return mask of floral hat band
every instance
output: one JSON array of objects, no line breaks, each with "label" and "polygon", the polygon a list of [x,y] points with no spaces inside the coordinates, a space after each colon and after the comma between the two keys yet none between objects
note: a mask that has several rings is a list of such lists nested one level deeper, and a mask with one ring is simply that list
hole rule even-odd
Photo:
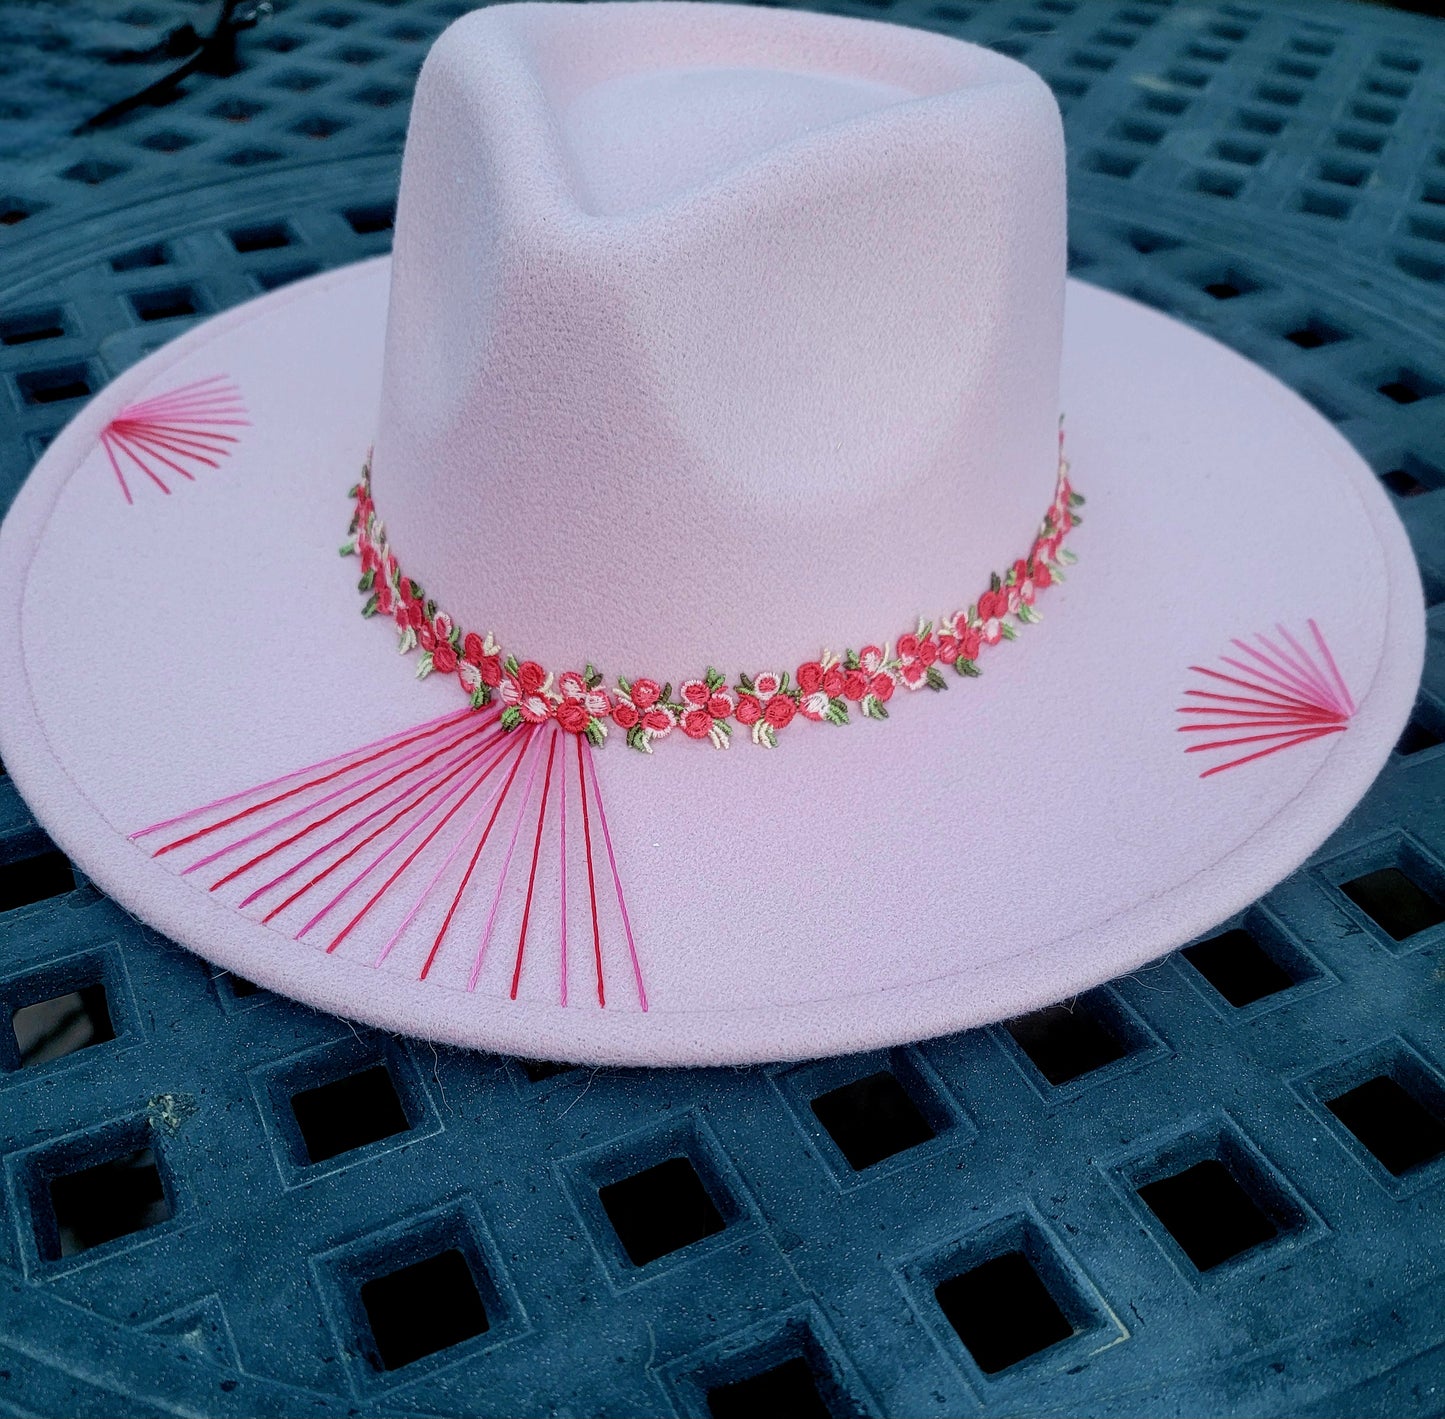
[{"label": "floral hat band", "polygon": [[632,748],[651,754],[653,743],[680,729],[684,737],[727,750],[738,725],[748,731],[754,744],[773,749],[795,719],[840,726],[851,724],[854,711],[866,719],[885,720],[896,688],[947,690],[946,667],[965,679],[979,676],[983,649],[1017,638],[1017,627],[1038,622],[1037,595],[1052,585],[1077,558],[1064,544],[1084,500],[1071,486],[1060,425],[1057,486],[1031,545],[1006,571],[989,575],[986,588],[964,608],[932,618],[925,616],[897,638],[838,653],[827,650],[789,671],[738,672],[733,679],[713,667],[678,684],[646,676],[616,678],[611,685],[594,665],[558,673],[504,649],[492,633],[466,629],[426,594],[421,583],[402,567],[389,542],[372,493],[370,454],[350,495],[355,507],[343,555],[361,558],[362,615],[393,618],[403,655],[421,651],[415,674],[421,680],[434,673],[453,675],[475,710],[501,700],[500,726],[505,730],[551,721],[601,747],[614,725]]}]

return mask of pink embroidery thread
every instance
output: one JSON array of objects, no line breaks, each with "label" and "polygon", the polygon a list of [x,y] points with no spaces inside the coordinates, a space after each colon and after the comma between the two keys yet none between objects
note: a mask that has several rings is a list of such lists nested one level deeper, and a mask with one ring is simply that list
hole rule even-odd
[{"label": "pink embroidery thread", "polygon": [[[377,909],[397,903],[370,963],[379,968],[400,948],[415,941],[425,906],[440,890],[450,894],[444,918],[428,941],[417,979],[428,980],[463,904],[479,893],[489,908],[465,988],[476,990],[508,894],[521,902],[521,924],[507,994],[516,1000],[523,984],[525,962],[539,949],[535,918],[542,905],[540,863],[549,832],[557,838],[560,1005],[568,1006],[567,781],[561,727],[555,723],[539,738],[534,725],[514,734],[501,730],[499,707],[479,713],[463,709],[261,783],[134,832],[132,842],[166,836],[148,852],[175,862],[181,876],[240,854],[245,860],[221,875],[208,890],[244,893],[236,908],[268,924],[281,917],[286,934],[300,943],[350,898],[384,873],[384,878],[320,950],[337,953]],[[641,1009],[648,1009],[644,978],[595,767],[585,760],[579,735],[576,792],[581,798],[599,1007],[605,1007],[603,926],[596,893],[590,822],[595,804],[616,892],[617,914]],[[527,827],[533,832],[532,860],[525,885],[509,874],[518,843]],[[484,853],[504,809],[516,812],[504,855]],[[283,900],[265,910],[280,889],[290,887]],[[466,852],[466,865],[457,881],[455,869]],[[533,792],[542,770],[540,798]]]},{"label": "pink embroidery thread", "polygon": [[754,743],[771,749],[796,718],[845,726],[854,707],[863,717],[886,720],[895,688],[944,690],[949,686],[940,667],[951,665],[960,676],[977,677],[982,649],[1017,637],[1016,627],[1041,620],[1034,601],[1077,559],[1062,543],[1080,519],[1075,511],[1084,501],[1070,486],[1061,429],[1056,493],[1029,551],[965,609],[936,620],[922,619],[894,644],[869,644],[839,656],[827,651],[797,668],[795,681],[786,671],[739,675],[731,688],[725,676],[710,666],[702,677],[682,682],[674,696],[672,686],[647,677],[617,679],[609,690],[593,666],[555,676],[536,662],[505,654],[492,635],[465,631],[399,568],[372,499],[370,457],[351,493],[355,505],[350,538],[340,552],[361,558],[365,616],[383,615],[394,619],[402,653],[421,651],[416,677],[453,673],[476,710],[501,700],[500,727],[506,731],[549,722],[600,747],[612,723],[624,733],[628,746],[650,754],[652,743],[680,728],[684,736],[726,750],[737,725],[747,729]]},{"label": "pink embroidery thread", "polygon": [[219,468],[219,459],[229,456],[238,437],[223,430],[250,425],[239,391],[225,375],[216,375],[124,407],[101,431],[99,438],[127,504],[135,502],[122,467],[121,454],[167,495],[172,491],[158,470],[163,467],[192,482],[196,466]]},{"label": "pink embroidery thread", "polygon": [[1257,647],[1237,638],[1230,642],[1251,661],[1224,654],[1220,660],[1237,673],[1231,674],[1197,665],[1188,667],[1194,673],[1251,693],[1243,695],[1214,690],[1186,689],[1185,695],[1209,703],[1179,707],[1178,714],[1206,717],[1177,727],[1184,734],[1221,734],[1225,737],[1187,745],[1187,753],[1213,752],[1255,745],[1264,746],[1200,772],[1201,779],[1344,730],[1356,708],[1333,655],[1313,618],[1307,624],[1323,665],[1281,624],[1275,628],[1287,651],[1263,633],[1255,633]]}]

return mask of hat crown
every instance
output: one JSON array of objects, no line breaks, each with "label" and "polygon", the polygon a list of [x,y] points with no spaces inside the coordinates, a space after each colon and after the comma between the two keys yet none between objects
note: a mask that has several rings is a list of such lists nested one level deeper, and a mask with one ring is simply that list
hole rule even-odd
[{"label": "hat crown", "polygon": [[611,674],[671,676],[784,668],[831,648],[896,636],[918,616],[951,613],[1027,547],[1053,491],[1065,257],[1063,147],[1057,108],[1046,86],[1024,66],[972,45],[891,25],[770,9],[650,0],[646,3],[504,4],[459,19],[435,43],[418,83],[403,168],[372,488],[403,568],[462,624],[558,671],[591,659]]}]

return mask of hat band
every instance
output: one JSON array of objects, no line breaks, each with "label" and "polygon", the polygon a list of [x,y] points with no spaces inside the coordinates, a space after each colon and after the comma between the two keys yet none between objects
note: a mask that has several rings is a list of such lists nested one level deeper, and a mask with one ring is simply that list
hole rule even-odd
[{"label": "hat band", "polygon": [[350,495],[355,505],[348,542],[339,550],[362,561],[363,616],[385,615],[395,620],[402,654],[421,651],[415,674],[421,680],[435,672],[454,675],[475,710],[501,699],[503,730],[549,721],[600,746],[615,725],[631,747],[650,754],[653,743],[681,729],[683,737],[727,749],[737,727],[747,730],[753,742],[769,749],[796,719],[839,726],[850,724],[853,709],[866,718],[884,720],[895,688],[945,690],[944,666],[962,677],[978,677],[983,649],[1017,637],[1016,627],[1041,620],[1034,602],[1077,558],[1063,545],[1084,500],[1070,485],[1061,429],[1057,487],[1030,549],[1004,573],[990,575],[987,588],[967,608],[936,619],[924,618],[896,640],[835,654],[829,651],[799,665],[793,678],[786,672],[740,673],[731,688],[725,675],[712,668],[676,687],[650,678],[617,678],[610,689],[593,665],[557,674],[503,650],[493,635],[463,629],[397,561],[372,496],[370,454]]}]

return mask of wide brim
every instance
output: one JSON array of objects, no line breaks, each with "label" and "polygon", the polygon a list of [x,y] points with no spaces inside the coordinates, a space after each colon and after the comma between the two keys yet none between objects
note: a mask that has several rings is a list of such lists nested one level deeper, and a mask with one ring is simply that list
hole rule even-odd
[{"label": "wide brim", "polygon": [[[794,726],[771,753],[739,739],[728,752],[670,739],[645,759],[613,737],[595,758],[637,959],[611,911],[599,941],[607,1004],[598,1003],[590,908],[575,884],[567,903],[572,989],[562,1004],[561,909],[551,852],[538,865],[525,969],[513,969],[522,891],[464,901],[449,956],[423,977],[420,967],[445,890],[378,965],[398,918],[386,903],[338,948],[267,924],[130,833],[461,707],[454,677],[417,682],[386,624],[360,618],[356,562],[337,558],[350,512],[347,497],[374,433],[390,269],[384,258],[297,283],[205,323],[119,377],[72,422],[38,463],[0,531],[0,595],[11,619],[0,641],[0,754],[41,824],[103,891],[170,938],[258,985],[380,1027],[477,1048],[580,1063],[728,1065],[862,1050],[942,1034],[1027,1012],[1144,965],[1225,920],[1306,861],[1367,790],[1409,716],[1423,660],[1424,609],[1417,569],[1402,526],[1364,461],[1321,416],[1267,373],[1205,336],[1129,300],[1070,282],[1062,381],[1073,479],[1089,503],[1071,544],[1080,562],[1037,603],[1044,619],[984,655],[984,674],[943,694],[900,694],[887,723]],[[1206,778],[1178,729],[1193,664],[1216,664],[1235,638],[1316,622],[1357,704],[1345,730]],[[241,391],[248,418],[231,455],[165,494],[139,477],[126,502],[98,435],[125,405],[223,374]],[[476,973],[474,949],[490,907],[499,945]],[[557,470],[558,516],[564,516],[568,470]],[[599,892],[611,901],[599,845]]]}]

